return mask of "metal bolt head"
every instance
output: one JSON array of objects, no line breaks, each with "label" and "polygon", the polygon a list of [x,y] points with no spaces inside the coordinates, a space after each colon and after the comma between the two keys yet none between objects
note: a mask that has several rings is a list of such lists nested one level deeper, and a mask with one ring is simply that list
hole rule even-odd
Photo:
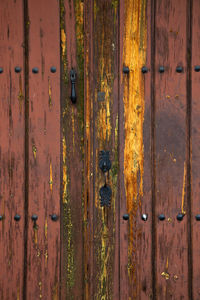
[{"label": "metal bolt head", "polygon": [[164,66],[160,66],[159,68],[159,72],[162,73],[164,73],[165,69]]},{"label": "metal bolt head", "polygon": [[178,73],[182,73],[183,71],[183,67],[179,66],[176,67],[176,72]]},{"label": "metal bolt head", "polygon": [[158,217],[160,221],[164,221],[165,219],[165,215],[164,214],[160,214]]},{"label": "metal bolt head", "polygon": [[0,74],[3,73],[3,68],[0,68]]},{"label": "metal bolt head", "polygon": [[180,221],[182,221],[184,216],[184,214],[180,213],[177,215],[177,220]]},{"label": "metal bolt head", "polygon": [[195,217],[197,221],[200,221],[200,214],[197,214]]},{"label": "metal bolt head", "polygon": [[22,72],[21,71],[21,67],[17,66],[15,68],[15,72],[18,73]]},{"label": "metal bolt head", "polygon": [[50,69],[51,72],[54,73],[56,72],[56,67],[54,66],[53,65]]},{"label": "metal bolt head", "polygon": [[33,214],[32,217],[31,216],[32,221],[36,222],[38,220],[38,216],[35,214]]},{"label": "metal bolt head", "polygon": [[14,220],[18,222],[21,218],[20,215],[16,214],[14,217]]},{"label": "metal bolt head", "polygon": [[147,221],[148,217],[148,214],[142,214],[141,218],[143,221]]},{"label": "metal bolt head", "polygon": [[4,220],[3,219],[3,216],[1,214],[0,216],[0,221]]},{"label": "metal bolt head", "polygon": [[36,67],[35,66],[32,70],[33,73],[35,74],[39,72],[39,69]]},{"label": "metal bolt head", "polygon": [[143,66],[141,70],[143,74],[144,73],[147,73],[148,72],[148,68],[145,66]]},{"label": "metal bolt head", "polygon": [[123,73],[125,74],[129,74],[130,71],[128,66],[124,66],[123,69]]},{"label": "metal bolt head", "polygon": [[58,220],[58,216],[56,214],[52,214],[51,216],[51,220],[54,221],[54,222]]},{"label": "metal bolt head", "polygon": [[200,72],[200,66],[198,65],[197,64],[194,68],[195,72]]},{"label": "metal bolt head", "polygon": [[123,220],[129,220],[129,214],[124,214],[123,216]]}]

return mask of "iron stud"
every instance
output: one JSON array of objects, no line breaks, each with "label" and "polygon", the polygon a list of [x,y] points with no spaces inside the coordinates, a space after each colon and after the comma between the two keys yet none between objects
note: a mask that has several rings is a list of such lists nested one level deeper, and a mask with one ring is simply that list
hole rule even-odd
[{"label": "iron stud", "polygon": [[14,220],[18,222],[21,218],[21,216],[17,214],[14,216]]},{"label": "iron stud", "polygon": [[182,221],[184,216],[184,214],[180,213],[178,213],[177,218],[178,221]]},{"label": "iron stud", "polygon": [[141,70],[143,74],[148,72],[148,68],[145,66],[143,66]]},{"label": "iron stud", "polygon": [[179,66],[176,67],[176,72],[178,73],[182,73],[183,71],[183,67]]},{"label": "iron stud", "polygon": [[38,216],[35,214],[33,214],[32,217],[31,216],[32,221],[36,222],[38,220]]},{"label": "iron stud", "polygon": [[56,214],[52,214],[51,216],[51,220],[54,221],[54,222],[58,220],[58,216]]},{"label": "iron stud", "polygon": [[197,214],[195,217],[197,221],[200,221],[200,214]]},{"label": "iron stud", "polygon": [[164,214],[160,214],[158,217],[160,221],[164,221],[165,219],[165,215]]},{"label": "iron stud", "polygon": [[32,70],[33,73],[35,74],[39,72],[39,69],[36,67],[35,66]]},{"label": "iron stud", "polygon": [[159,72],[162,73],[164,73],[165,69],[164,66],[160,66],[159,68]]},{"label": "iron stud", "polygon": [[123,69],[123,73],[125,74],[129,74],[130,71],[128,66],[124,66]]},{"label": "iron stud", "polygon": [[194,68],[195,72],[200,72],[200,66],[198,65],[197,64]]},{"label": "iron stud", "polygon": [[52,73],[55,73],[56,71],[56,67],[54,66],[52,66],[50,70],[51,70]]},{"label": "iron stud", "polygon": [[3,219],[3,216],[1,214],[0,216],[0,221],[4,220]]},{"label": "iron stud", "polygon": [[123,220],[129,220],[129,214],[124,214],[123,216]]},{"label": "iron stud", "polygon": [[20,73],[21,72],[21,68],[18,66],[15,67],[15,72],[18,73]]},{"label": "iron stud", "polygon": [[142,214],[141,218],[143,221],[147,221],[148,217],[148,214]]},{"label": "iron stud", "polygon": [[3,73],[3,68],[0,68],[0,73]]}]

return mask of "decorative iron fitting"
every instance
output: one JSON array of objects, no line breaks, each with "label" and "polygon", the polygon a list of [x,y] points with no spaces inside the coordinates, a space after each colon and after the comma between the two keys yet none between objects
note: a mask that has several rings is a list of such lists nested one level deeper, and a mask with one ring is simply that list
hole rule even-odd
[{"label": "decorative iron fitting", "polygon": [[75,86],[76,80],[76,71],[73,69],[72,68],[70,72],[71,86],[71,98],[70,96],[72,103],[76,103],[76,99],[77,99]]},{"label": "decorative iron fitting", "polygon": [[99,192],[100,196],[100,203],[101,207],[108,206],[106,207],[110,206],[111,201],[112,191],[110,187],[111,186],[109,186],[105,184],[105,185],[101,187]]},{"label": "decorative iron fitting", "polygon": [[101,152],[100,150],[99,157],[99,166],[103,173],[104,173],[108,172],[111,168],[111,163],[109,155],[109,151],[106,151],[102,150]]}]

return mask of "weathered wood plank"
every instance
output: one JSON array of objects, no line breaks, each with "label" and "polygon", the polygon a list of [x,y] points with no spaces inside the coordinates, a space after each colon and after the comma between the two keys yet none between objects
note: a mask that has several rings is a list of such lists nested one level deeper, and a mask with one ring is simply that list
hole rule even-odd
[{"label": "weathered wood plank", "polygon": [[191,74],[191,85],[192,89],[191,106],[192,117],[191,118],[191,178],[191,185],[192,199],[191,203],[192,207],[191,218],[192,229],[192,233],[193,261],[193,272],[192,276],[193,280],[193,299],[196,300],[200,298],[200,291],[199,287],[200,277],[200,267],[199,263],[200,259],[200,222],[196,220],[196,216],[200,214],[200,201],[199,197],[200,193],[200,167],[199,169],[200,161],[200,104],[199,106],[200,96],[199,90],[200,82],[200,75],[199,71],[195,71],[195,67],[200,66],[199,52],[200,48],[200,18],[199,14],[200,8],[200,2],[197,0],[193,0],[192,21],[192,47],[191,51],[192,55]]},{"label": "weathered wood plank", "polygon": [[[150,85],[150,74],[140,72],[143,66],[151,67],[151,41],[150,28],[151,15],[150,11],[151,7],[146,1],[122,1],[120,9],[120,59],[121,57],[120,72],[121,76],[120,83],[120,99],[120,148],[119,152],[120,158],[120,226],[120,276],[121,280],[120,291],[121,298],[126,299],[149,299],[152,294],[152,282],[149,275],[151,272],[151,157],[150,152],[151,118]],[[122,70],[124,66],[129,67],[129,74],[123,74]],[[125,214],[129,214],[129,220],[126,221],[121,218]],[[142,221],[142,214],[148,215],[147,221]],[[148,56],[147,53],[147,21],[148,23]]]},{"label": "weathered wood plank", "polygon": [[[27,299],[59,299],[60,269],[60,47],[59,22],[60,24],[59,9],[59,4],[57,0],[53,0],[49,6],[49,1],[28,1],[29,31],[29,140],[29,192],[28,215],[27,271]],[[58,221],[53,221],[51,217],[55,213],[58,217]],[[37,222],[32,220],[33,214],[38,216]],[[51,70],[52,66],[57,69]]]},{"label": "weathered wood plank", "polygon": [[[0,299],[23,299],[23,269],[24,239],[24,131],[24,75],[23,52],[23,1],[19,0],[10,2],[5,0],[1,1],[0,10],[0,66],[1,70],[0,75],[0,166],[0,214],[2,218],[0,222],[0,263],[1,267],[0,278]],[[17,214],[22,218],[15,222],[14,218]],[[14,67],[20,67],[21,71],[17,74]]]},{"label": "weathered wood plank", "polygon": [[[61,299],[82,299],[83,295],[83,204],[83,171],[84,173],[83,164],[83,145],[84,132],[83,128],[84,124],[84,51],[83,28],[83,2],[80,0],[71,1],[67,0],[63,0],[60,7],[61,11],[61,45],[62,77],[61,89],[62,121],[62,205],[62,253],[61,272],[62,284]],[[77,97],[76,103],[72,103],[70,98],[71,92],[71,88],[70,71],[73,67],[76,73],[76,81],[75,86]]]},{"label": "weathered wood plank", "polygon": [[[85,173],[87,177],[87,182],[85,196],[85,212],[84,216],[85,224],[85,251],[87,274],[87,278],[89,281],[85,286],[85,299],[119,299],[119,268],[118,211],[118,186],[117,188],[118,161],[118,63],[118,1],[98,1],[94,0],[91,5],[87,0],[85,9],[89,22],[86,26],[86,40],[85,59],[86,69],[85,80],[86,93],[85,114],[86,128],[85,132],[86,142],[86,149],[91,152],[86,154]],[[109,151],[112,164],[111,170],[105,177],[99,166],[99,154],[101,150]],[[99,190],[105,183],[106,176],[106,184],[110,186],[112,191],[111,207],[101,207]],[[89,254],[93,252],[92,261],[88,263]],[[92,224],[93,230],[89,233]]]},{"label": "weathered wood plank", "polygon": [[[186,88],[186,74],[187,70],[186,55],[186,35],[187,13],[187,1],[183,0],[178,2],[166,0],[157,1],[156,11],[155,48],[156,46],[155,69],[155,141],[156,145],[155,154],[156,175],[155,179],[156,187],[156,277],[156,295],[157,299],[188,299],[188,266],[187,221],[187,198],[186,194],[187,176],[187,172],[186,147],[187,143],[186,116],[187,109]],[[176,220],[179,213],[183,215],[183,221]],[[165,214],[165,220],[162,221],[158,218],[160,214]],[[184,68],[180,73],[175,70],[177,66]],[[162,65],[165,69],[163,73],[158,70]]]}]

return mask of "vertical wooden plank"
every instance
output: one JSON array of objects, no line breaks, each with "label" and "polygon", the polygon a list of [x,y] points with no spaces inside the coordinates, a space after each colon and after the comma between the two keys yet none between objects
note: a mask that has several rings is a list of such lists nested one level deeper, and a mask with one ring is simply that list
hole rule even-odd
[{"label": "vertical wooden plank", "polygon": [[[23,270],[24,236],[24,168],[24,77],[23,54],[23,1],[19,0],[10,2],[3,0],[0,6],[0,39],[1,43],[0,52],[1,69],[0,74],[0,213],[1,217],[0,226],[0,263],[1,267],[0,278],[0,299],[22,299],[23,295]],[[14,218],[16,215],[20,215],[20,220],[15,222]],[[14,67],[20,67],[21,71],[17,74]]]},{"label": "vertical wooden plank", "polygon": [[94,170],[93,137],[94,132],[93,97],[94,93],[93,88],[94,73],[93,68],[94,67],[93,60],[93,18],[93,14],[94,8],[93,1],[89,0],[86,0],[84,6],[84,30],[85,34],[84,39],[84,126],[85,124],[84,137],[85,152],[84,161],[84,183],[85,181],[84,188],[84,295],[83,299],[88,300],[93,299],[94,295],[94,281],[93,279],[94,265],[93,255],[94,251],[93,234],[94,226],[93,228],[94,190],[93,188],[94,184],[93,168]]},{"label": "vertical wooden plank", "polygon": [[[122,299],[150,299],[152,295],[151,256],[151,161],[150,148],[151,126],[150,78],[149,70],[151,62],[151,53],[150,49],[151,36],[150,32],[151,12],[151,7],[150,2],[144,1],[122,1],[120,9],[120,56],[121,60],[120,71],[121,76],[120,81],[120,130],[120,199],[120,276],[121,280],[120,291],[120,295]],[[129,74],[123,73],[123,67],[129,67]],[[148,73],[142,73],[141,70],[145,65],[148,69]],[[122,218],[124,214],[129,214],[129,220],[127,221]],[[142,215],[147,215],[147,220],[145,221],[142,219]],[[148,44],[147,41],[147,31],[148,33]]]},{"label": "vertical wooden plank", "polygon": [[192,19],[192,59],[191,80],[192,94],[191,109],[192,113],[191,124],[191,139],[192,145],[191,150],[191,166],[192,170],[191,171],[192,179],[191,183],[192,199],[192,223],[192,233],[193,241],[192,245],[193,251],[193,299],[196,300],[200,298],[200,290],[199,286],[200,276],[200,246],[199,248],[200,240],[200,223],[198,220],[198,215],[200,215],[200,202],[199,198],[200,192],[200,187],[199,183],[200,173],[199,165],[200,159],[200,111],[199,100],[200,98],[199,93],[200,75],[199,71],[198,66],[200,66],[199,52],[200,48],[200,18],[199,14],[200,8],[200,2],[197,0],[193,0]]},{"label": "vertical wooden plank", "polygon": [[[155,137],[156,148],[155,150],[156,178],[156,232],[156,264],[157,275],[156,290],[156,295],[157,299],[188,299],[188,268],[187,215],[188,211],[187,204],[186,188],[187,182],[187,172],[186,147],[187,143],[186,116],[187,109],[186,88],[186,73],[187,69],[186,52],[187,0],[178,1],[161,0],[163,1],[157,1],[156,10],[156,27],[155,35],[156,39],[155,44],[156,49],[155,66]],[[182,214],[183,218],[180,222],[176,219],[178,214]],[[180,73],[175,70],[177,66],[184,68]],[[164,214],[165,220],[159,220],[160,214]],[[158,70],[162,65],[164,68],[164,72]]]},{"label": "vertical wooden plank", "polygon": [[[28,217],[27,274],[27,299],[59,299],[60,263],[60,65],[59,4],[57,0],[53,0],[49,6],[49,1],[28,1],[29,29],[29,194]],[[54,213],[59,218],[56,220],[51,220]],[[37,215],[38,219],[35,221],[31,220],[33,215]]]},{"label": "vertical wooden plank", "polygon": [[[62,76],[61,89],[62,121],[62,158],[63,162],[62,175],[62,255],[61,272],[62,284],[61,299],[82,299],[83,293],[83,191],[83,144],[84,106],[84,55],[83,32],[83,2],[79,0],[72,1],[66,0],[60,2],[61,16],[61,50]],[[75,86],[77,98],[76,103],[72,103],[70,98],[71,94],[71,87],[70,70],[74,69],[76,73],[76,81]]]},{"label": "vertical wooden plank", "polygon": [[[118,227],[118,186],[117,188],[118,177],[118,71],[118,1],[95,1],[91,2],[87,1],[85,11],[88,17],[89,24],[86,25],[86,47],[85,61],[86,73],[85,77],[86,97],[86,110],[85,114],[86,126],[85,134],[86,140],[86,150],[93,153],[87,155],[85,167],[85,173],[87,177],[87,182],[85,196],[85,209],[84,218],[87,223],[85,226],[85,238],[84,242],[86,262],[85,268],[89,282],[85,286],[85,299],[119,299],[119,241],[118,236],[119,232]],[[99,167],[99,154],[101,150],[109,151],[112,165],[111,170],[105,176]],[[109,185],[112,190],[111,204],[110,207],[101,207],[99,189],[105,185]],[[92,263],[88,259],[89,253],[93,253],[91,257]],[[93,223],[93,228],[92,233],[88,230]]]}]

